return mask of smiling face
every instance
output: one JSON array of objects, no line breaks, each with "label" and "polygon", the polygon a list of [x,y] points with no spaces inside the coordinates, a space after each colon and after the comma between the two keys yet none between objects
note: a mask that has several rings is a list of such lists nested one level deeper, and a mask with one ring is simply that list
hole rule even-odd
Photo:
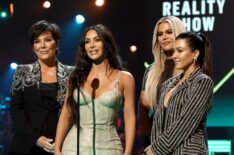
[{"label": "smiling face", "polygon": [[101,38],[100,38],[95,30],[90,30],[86,33],[85,40],[85,49],[88,56],[91,60],[96,61],[97,61],[104,58],[104,46],[102,41]]},{"label": "smiling face", "polygon": [[184,39],[179,39],[175,41],[175,49],[173,55],[173,59],[175,64],[175,68],[184,70],[184,71],[188,69],[196,66],[196,63],[194,63],[194,59],[198,58],[199,52],[198,50],[192,51],[190,47],[188,45],[186,40]]},{"label": "smiling face", "polygon": [[57,43],[56,42],[53,38],[51,32],[47,31],[42,33],[41,33],[38,37],[34,39],[33,46],[33,50],[36,55],[37,56],[39,60],[43,61],[47,61],[52,59],[54,60],[56,56],[56,51],[58,47]]},{"label": "smiling face", "polygon": [[160,23],[158,27],[157,35],[158,39],[157,37],[160,46],[165,52],[170,51],[173,49],[173,45],[175,40],[175,36],[173,30],[168,22],[163,22],[161,23]]}]

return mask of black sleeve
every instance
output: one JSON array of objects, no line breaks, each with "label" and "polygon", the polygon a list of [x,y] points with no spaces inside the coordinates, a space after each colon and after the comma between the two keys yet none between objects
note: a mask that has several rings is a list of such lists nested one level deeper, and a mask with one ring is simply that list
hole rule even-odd
[{"label": "black sleeve", "polygon": [[[31,145],[35,144],[39,136],[39,133],[35,131],[33,127],[32,127],[27,119],[27,117],[25,111],[24,101],[23,92],[24,94],[23,87],[23,75],[20,68],[17,68],[17,69],[15,73],[12,85],[11,92],[10,113],[11,119],[13,123],[16,136],[18,140],[22,138],[22,142],[23,142],[27,143],[24,145],[32,143],[31,144]],[[21,136],[21,137],[18,136],[22,135]]]},{"label": "black sleeve", "polygon": [[191,90],[191,96],[188,102],[184,108],[183,107],[183,111],[180,115],[177,120],[171,127],[166,130],[160,135],[159,136],[157,132],[153,134],[158,136],[154,137],[157,139],[153,144],[152,142],[152,149],[155,155],[163,155],[170,154],[172,150],[176,148],[193,133],[198,126],[200,122],[208,112],[211,106],[211,102],[213,91],[213,81],[209,78],[204,78],[200,80],[194,85],[192,92]]}]

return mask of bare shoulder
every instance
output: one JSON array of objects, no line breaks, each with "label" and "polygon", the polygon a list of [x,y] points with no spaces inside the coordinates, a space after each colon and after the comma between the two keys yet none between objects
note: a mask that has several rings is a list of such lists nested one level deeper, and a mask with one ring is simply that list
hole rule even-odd
[{"label": "bare shoulder", "polygon": [[123,88],[126,87],[131,86],[129,87],[134,87],[135,83],[134,77],[133,76],[130,72],[126,71],[120,71],[119,74],[119,79],[120,83]]},{"label": "bare shoulder", "polygon": [[126,71],[120,71],[119,73],[120,79],[125,81],[126,80],[133,80],[134,82],[134,78],[130,72]]}]

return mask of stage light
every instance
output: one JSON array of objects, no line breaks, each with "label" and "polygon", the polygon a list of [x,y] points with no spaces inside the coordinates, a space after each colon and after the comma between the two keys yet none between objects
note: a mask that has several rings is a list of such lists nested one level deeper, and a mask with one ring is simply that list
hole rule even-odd
[{"label": "stage light", "polygon": [[50,8],[51,4],[50,1],[44,1],[43,6],[43,7],[47,9]]},{"label": "stage light", "polygon": [[17,63],[11,63],[10,65],[11,69],[15,70],[17,67],[18,66]]},{"label": "stage light", "polygon": [[76,17],[76,21],[78,24],[82,24],[85,20],[84,16],[82,15],[77,15]]},{"label": "stage light", "polygon": [[233,77],[234,73],[234,66],[223,78],[218,84],[217,83],[213,90],[213,93],[216,93],[219,89],[222,85],[223,87],[223,85],[227,80],[231,78],[232,75]]},{"label": "stage light", "polygon": [[147,68],[151,65],[149,63],[145,61],[144,64],[145,68]]},{"label": "stage light", "polygon": [[0,110],[2,111],[7,109],[7,105],[5,104],[0,104]]},{"label": "stage light", "polygon": [[136,52],[137,51],[137,47],[135,45],[131,45],[133,46],[130,46],[130,51],[132,52]]},{"label": "stage light", "polygon": [[12,99],[9,97],[5,97],[4,99],[5,103],[6,101],[10,101]]},{"label": "stage light", "polygon": [[1,11],[0,14],[1,18],[6,18],[7,16],[7,12],[5,11]]},{"label": "stage light", "polygon": [[95,3],[98,7],[99,7],[103,6],[104,2],[104,0],[96,0]]},{"label": "stage light", "polygon": [[13,17],[14,13],[14,4],[12,3],[10,3],[10,16]]}]

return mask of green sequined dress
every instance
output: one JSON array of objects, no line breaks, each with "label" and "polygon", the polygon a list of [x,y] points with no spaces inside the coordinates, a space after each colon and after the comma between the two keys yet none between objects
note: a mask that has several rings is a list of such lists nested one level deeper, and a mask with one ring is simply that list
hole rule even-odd
[{"label": "green sequined dress", "polygon": [[[95,114],[95,118],[93,118],[93,112],[92,99],[91,95],[87,92],[81,89],[80,96],[80,145],[79,149],[80,155],[123,155],[123,150],[120,139],[115,128],[115,122],[118,116],[119,110],[121,106],[122,99],[118,92],[118,86],[119,84],[118,79],[114,81],[114,89],[106,92],[94,99]],[[76,155],[77,147],[77,128],[75,124],[70,130],[64,141],[62,149],[62,155]],[[77,90],[74,90],[74,98],[77,102]],[[95,134],[93,129],[93,121],[95,121]],[[95,154],[93,150],[93,144],[95,145]],[[95,142],[93,142],[94,136],[95,135]]]}]

